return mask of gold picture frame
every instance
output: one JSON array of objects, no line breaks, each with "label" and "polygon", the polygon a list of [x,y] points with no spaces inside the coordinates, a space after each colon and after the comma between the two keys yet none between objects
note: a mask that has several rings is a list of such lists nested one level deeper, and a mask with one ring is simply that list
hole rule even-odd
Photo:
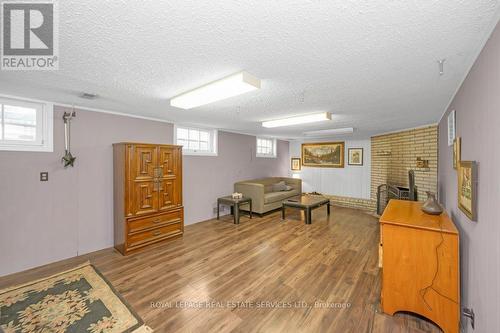
[{"label": "gold picture frame", "polygon": [[348,165],[357,166],[363,166],[363,148],[348,148]]},{"label": "gold picture frame", "polygon": [[322,142],[320,143],[303,143],[301,151],[302,153],[302,166],[317,167],[344,168],[344,154],[345,142]]},{"label": "gold picture frame", "polygon": [[467,217],[473,221],[477,221],[477,209],[476,211],[477,203],[476,201],[477,197],[477,165],[475,161],[460,161],[458,169],[458,206]]},{"label": "gold picture frame", "polygon": [[454,140],[453,145],[453,167],[456,171],[457,170],[460,163],[461,157],[461,139],[460,137],[456,137]]},{"label": "gold picture frame", "polygon": [[301,169],[301,158],[291,158],[291,170],[294,171],[300,171]]}]

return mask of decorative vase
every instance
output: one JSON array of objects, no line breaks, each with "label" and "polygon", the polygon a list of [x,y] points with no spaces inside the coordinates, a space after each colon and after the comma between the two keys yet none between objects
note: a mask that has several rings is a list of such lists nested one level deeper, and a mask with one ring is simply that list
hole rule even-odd
[{"label": "decorative vase", "polygon": [[434,193],[429,191],[426,191],[428,197],[427,199],[422,206],[422,211],[427,214],[434,215],[440,215],[443,211],[443,209],[441,205],[437,201]]}]

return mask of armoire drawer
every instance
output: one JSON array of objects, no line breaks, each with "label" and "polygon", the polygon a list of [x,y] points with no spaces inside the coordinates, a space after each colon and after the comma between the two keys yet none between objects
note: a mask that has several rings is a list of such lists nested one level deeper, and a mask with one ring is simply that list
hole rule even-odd
[{"label": "armoire drawer", "polygon": [[131,220],[128,221],[128,233],[131,234],[153,228],[155,228],[169,224],[176,223],[181,221],[182,215],[180,210],[166,213],[159,215],[137,219]]},{"label": "armoire drawer", "polygon": [[128,240],[128,247],[134,247],[139,246],[142,244],[146,243],[160,239],[167,238],[174,235],[181,234],[182,232],[182,222],[177,223],[169,224],[165,226],[129,235]]}]

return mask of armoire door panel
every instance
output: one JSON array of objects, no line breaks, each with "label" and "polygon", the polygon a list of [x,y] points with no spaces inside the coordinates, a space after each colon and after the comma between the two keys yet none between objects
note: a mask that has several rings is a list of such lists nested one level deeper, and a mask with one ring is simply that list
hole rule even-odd
[{"label": "armoire door panel", "polygon": [[178,149],[174,148],[159,146],[159,159],[158,163],[159,167],[163,170],[162,175],[167,176],[176,175],[177,169]]},{"label": "armoire door panel", "polygon": [[156,188],[157,187],[157,183],[150,181],[144,182],[132,182],[134,188],[133,189],[134,196],[132,202],[132,214],[136,215],[151,213],[155,213],[158,209],[158,192]]},{"label": "armoire door panel", "polygon": [[157,165],[157,147],[153,146],[135,146],[134,155],[133,162],[134,160],[133,170],[132,174],[133,180],[152,180],[155,176],[155,169]]},{"label": "armoire door panel", "polygon": [[163,178],[160,182],[159,193],[158,191],[159,197],[159,210],[166,210],[171,209],[178,206],[180,201],[179,202],[178,188],[177,184],[178,182],[176,178]]}]

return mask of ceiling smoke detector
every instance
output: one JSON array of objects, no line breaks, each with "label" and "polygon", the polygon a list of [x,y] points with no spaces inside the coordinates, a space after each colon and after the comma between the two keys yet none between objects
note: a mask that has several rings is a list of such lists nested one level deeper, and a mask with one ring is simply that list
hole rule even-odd
[{"label": "ceiling smoke detector", "polygon": [[79,97],[85,99],[93,100],[98,98],[98,95],[93,93],[90,93],[84,92],[80,94]]}]

